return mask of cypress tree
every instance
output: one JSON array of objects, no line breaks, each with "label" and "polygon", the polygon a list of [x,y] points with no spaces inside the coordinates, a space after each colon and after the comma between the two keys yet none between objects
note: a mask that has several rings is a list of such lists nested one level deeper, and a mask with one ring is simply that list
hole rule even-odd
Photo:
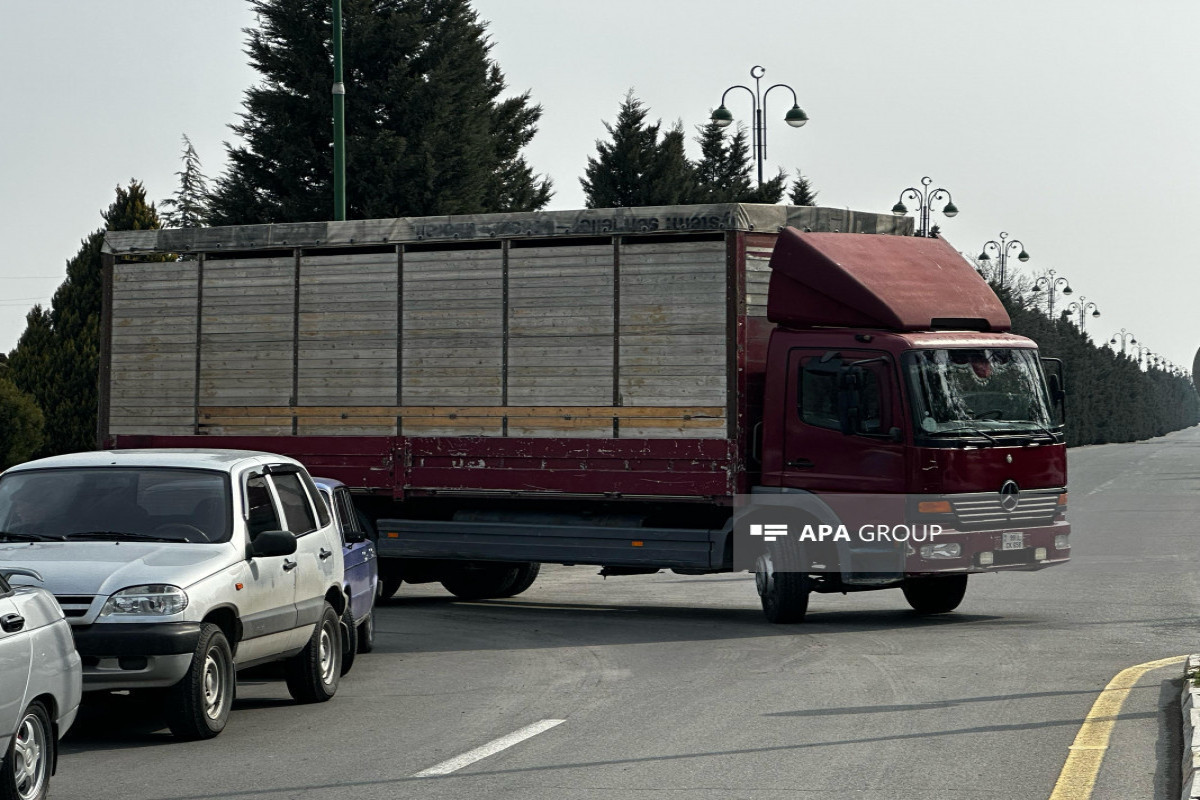
[{"label": "cypress tree", "polygon": [[800,169],[796,169],[796,174],[789,193],[789,200],[792,205],[803,206],[815,206],[818,193],[813,188],[809,179],[803,175]]},{"label": "cypress tree", "polygon": [[747,202],[755,194],[751,176],[752,168],[749,156],[745,128],[739,127],[732,137],[727,138],[726,129],[710,122],[698,128],[700,134],[695,140],[700,146],[700,157],[695,168],[698,187],[697,200],[701,202],[723,203],[734,202]]},{"label": "cypress tree", "polygon": [[[492,58],[484,26],[466,0],[346,0],[342,9],[346,103],[348,217],[359,218],[533,210],[544,207],[551,195],[550,181],[535,175],[521,152],[534,136],[542,108],[530,104],[529,93],[502,99],[506,86],[503,74]],[[245,144],[227,147],[230,167],[218,180],[211,200],[212,224],[327,220],[332,208],[332,169],[330,8],[326,0],[252,0],[261,26],[247,30],[247,55],[264,79],[246,92],[241,123],[231,126]]]},{"label": "cypress tree", "polygon": [[681,126],[677,125],[660,137],[661,121],[650,124],[646,121],[647,109],[630,91],[623,100],[615,124],[603,123],[611,139],[596,141],[596,155],[589,157],[582,184],[587,208],[596,208],[678,204],[690,202],[695,193],[694,169],[684,154],[684,134]]}]

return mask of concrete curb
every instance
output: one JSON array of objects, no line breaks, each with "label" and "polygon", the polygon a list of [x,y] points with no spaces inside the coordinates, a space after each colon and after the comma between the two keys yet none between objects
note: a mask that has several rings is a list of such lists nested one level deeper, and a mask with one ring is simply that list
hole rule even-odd
[{"label": "concrete curb", "polygon": [[1184,663],[1184,681],[1181,697],[1182,733],[1182,772],[1181,795],[1182,800],[1195,800],[1200,797],[1200,687],[1195,682],[1200,679],[1200,654],[1194,654],[1189,656]]}]

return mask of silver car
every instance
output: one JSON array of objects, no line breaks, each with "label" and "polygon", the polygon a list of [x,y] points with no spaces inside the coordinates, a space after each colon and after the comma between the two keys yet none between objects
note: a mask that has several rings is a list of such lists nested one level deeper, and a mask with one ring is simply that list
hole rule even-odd
[{"label": "silver car", "polygon": [[81,698],[81,662],[62,611],[49,591],[31,586],[13,586],[9,579],[20,574],[22,580],[41,579],[34,571],[7,567],[0,563],[0,755],[0,797],[38,800],[47,796],[49,781],[56,767],[57,743],[74,721]]},{"label": "silver car", "polygon": [[83,662],[84,691],[167,689],[165,709],[172,732],[182,738],[211,738],[224,728],[233,702],[236,670],[272,661],[284,661],[289,692],[302,703],[329,700],[337,690],[341,660],[340,618],[346,607],[342,546],[328,510],[306,470],[297,461],[278,455],[245,451],[179,449],[77,453],[21,464],[0,475],[0,561],[38,570],[64,610]]}]

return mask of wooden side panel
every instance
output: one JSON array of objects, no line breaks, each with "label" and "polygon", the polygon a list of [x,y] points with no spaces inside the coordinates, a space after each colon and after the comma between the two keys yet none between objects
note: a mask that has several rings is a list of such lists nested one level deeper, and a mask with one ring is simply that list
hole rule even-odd
[{"label": "wooden side panel", "polygon": [[[717,407],[723,410],[727,405],[726,244],[722,241],[641,243],[622,245],[620,256],[619,397],[622,406],[668,406]],[[721,423],[701,432],[678,427],[650,427],[631,422],[621,425],[620,436],[634,438],[671,438],[695,435],[721,437],[727,432]]]},{"label": "wooden side panel", "polygon": [[396,417],[361,415],[359,407],[394,406],[396,396],[397,288],[397,254],[384,252],[349,255],[304,255],[300,267],[297,374],[297,406],[334,407],[333,418],[297,416],[297,433],[304,435],[395,435]]},{"label": "wooden side panel", "polygon": [[[404,253],[403,288],[401,406],[500,406],[503,402],[503,355],[504,335],[502,250],[498,245],[484,249],[408,252]],[[409,436],[468,435],[503,435],[503,420],[441,420],[404,416],[402,432]]]},{"label": "wooden side panel", "polygon": [[[511,248],[507,275],[509,284],[507,399],[509,406],[611,406],[613,391],[613,249],[610,244],[572,247]],[[587,415],[568,420],[547,420],[510,413],[507,426],[509,436],[558,436],[569,430],[573,436],[612,437],[614,419]]]},{"label": "wooden side panel", "polygon": [[[199,405],[205,407],[228,407],[251,406],[288,408],[291,404],[293,381],[295,282],[295,260],[292,256],[250,259],[211,259],[205,262],[201,320]],[[241,435],[254,434],[291,435],[290,416],[286,422],[260,418],[246,418],[239,424],[214,425],[201,414],[201,430],[210,434]]]},{"label": "wooden side panel", "polygon": [[110,378],[109,434],[144,433],[162,435],[193,434],[195,418],[195,397],[196,319],[198,282],[196,261],[144,263],[115,263],[113,267]]},{"label": "wooden side panel", "polygon": [[767,301],[770,273],[769,263],[773,249],[773,241],[769,244],[762,243],[762,237],[748,237],[745,252],[745,275],[746,315],[752,317],[766,317]]}]

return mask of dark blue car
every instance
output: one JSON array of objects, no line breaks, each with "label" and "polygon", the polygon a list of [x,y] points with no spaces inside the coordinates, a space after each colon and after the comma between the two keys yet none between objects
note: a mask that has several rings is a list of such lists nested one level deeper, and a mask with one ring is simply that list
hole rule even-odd
[{"label": "dark blue car", "polygon": [[343,646],[342,675],[349,671],[357,653],[367,653],[373,651],[375,634],[374,606],[378,583],[377,555],[369,531],[369,522],[354,506],[349,492],[345,485],[337,480],[314,477],[314,481],[330,510],[342,539],[345,571],[344,589],[350,601],[343,618]]}]

